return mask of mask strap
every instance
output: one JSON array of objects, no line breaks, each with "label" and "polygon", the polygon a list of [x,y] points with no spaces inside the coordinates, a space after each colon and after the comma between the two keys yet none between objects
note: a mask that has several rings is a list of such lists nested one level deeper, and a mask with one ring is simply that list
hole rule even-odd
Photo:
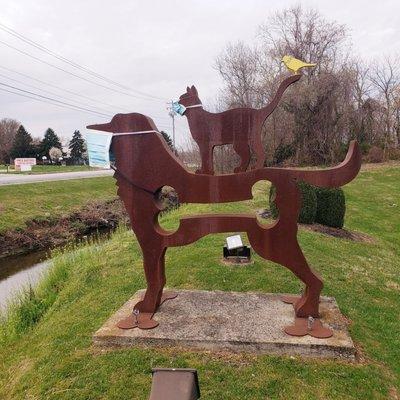
[{"label": "mask strap", "polygon": [[203,106],[201,103],[199,104],[188,106],[184,107],[187,109],[192,108],[202,107]]},{"label": "mask strap", "polygon": [[121,133],[113,133],[112,136],[118,136],[131,135],[138,134],[155,133],[160,133],[159,131],[153,130],[150,130],[146,131],[137,131]]}]

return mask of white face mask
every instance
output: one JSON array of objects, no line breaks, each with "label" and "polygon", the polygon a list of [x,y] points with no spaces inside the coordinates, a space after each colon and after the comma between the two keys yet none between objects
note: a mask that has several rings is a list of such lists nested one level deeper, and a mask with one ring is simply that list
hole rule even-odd
[{"label": "white face mask", "polygon": [[89,161],[89,165],[92,167],[103,168],[110,169],[110,149],[113,133],[103,132],[97,132],[95,133],[86,133],[85,136]]},{"label": "white face mask", "polygon": [[154,130],[150,130],[148,131],[143,131],[120,133],[115,133],[99,131],[86,133],[85,136],[89,161],[89,165],[93,167],[109,169],[111,168],[110,161],[114,161],[113,155],[110,151],[111,143],[113,136],[117,136],[137,134],[154,133],[160,133]]}]

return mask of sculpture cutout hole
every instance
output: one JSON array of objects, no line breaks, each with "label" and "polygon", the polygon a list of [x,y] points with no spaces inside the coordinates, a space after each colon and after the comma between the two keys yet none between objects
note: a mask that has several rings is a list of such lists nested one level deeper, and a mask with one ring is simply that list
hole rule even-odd
[{"label": "sculpture cutout hole", "polygon": [[[231,232],[229,233],[225,233],[225,243],[223,244],[222,253],[221,264],[227,266],[240,267],[240,266],[244,267],[251,264],[254,264],[253,253],[249,239],[246,232]],[[227,238],[234,235],[239,235],[243,243],[243,247],[229,249],[227,241]]]},{"label": "sculpture cutout hole", "polygon": [[158,217],[158,221],[161,227],[169,231],[175,231],[179,226],[179,217],[172,212],[177,209],[178,209],[180,205],[178,193],[173,187],[165,185],[157,190],[155,194],[155,200],[157,205],[160,210]]},{"label": "sculpture cutout hole", "polygon": [[213,160],[214,170],[216,174],[226,174],[233,173],[235,168],[240,164],[240,159],[233,147],[233,144],[227,144],[225,145],[218,145],[213,148]]},{"label": "sculpture cutout hole", "polygon": [[272,183],[266,180],[262,180],[255,183],[252,187],[252,191],[254,208],[256,211],[257,219],[260,224],[264,226],[268,226],[275,222],[273,221],[279,217],[279,211],[274,202],[275,197],[275,193],[273,187],[271,190]]}]

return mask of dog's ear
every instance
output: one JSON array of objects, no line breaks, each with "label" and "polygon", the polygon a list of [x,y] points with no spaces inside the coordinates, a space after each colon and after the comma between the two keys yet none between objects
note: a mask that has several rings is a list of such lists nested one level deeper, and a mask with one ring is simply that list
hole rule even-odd
[{"label": "dog's ear", "polygon": [[192,84],[191,91],[192,93],[197,96],[198,94],[196,87],[193,85]]}]

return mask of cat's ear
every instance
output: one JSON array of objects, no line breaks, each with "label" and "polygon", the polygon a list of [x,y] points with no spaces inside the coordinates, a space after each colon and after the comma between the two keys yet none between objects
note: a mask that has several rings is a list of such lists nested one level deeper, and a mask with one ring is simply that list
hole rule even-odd
[{"label": "cat's ear", "polygon": [[196,87],[193,85],[192,85],[191,90],[195,95],[199,95],[198,94]]},{"label": "cat's ear", "polygon": [[190,89],[188,85],[187,88],[187,93],[190,93]]}]

